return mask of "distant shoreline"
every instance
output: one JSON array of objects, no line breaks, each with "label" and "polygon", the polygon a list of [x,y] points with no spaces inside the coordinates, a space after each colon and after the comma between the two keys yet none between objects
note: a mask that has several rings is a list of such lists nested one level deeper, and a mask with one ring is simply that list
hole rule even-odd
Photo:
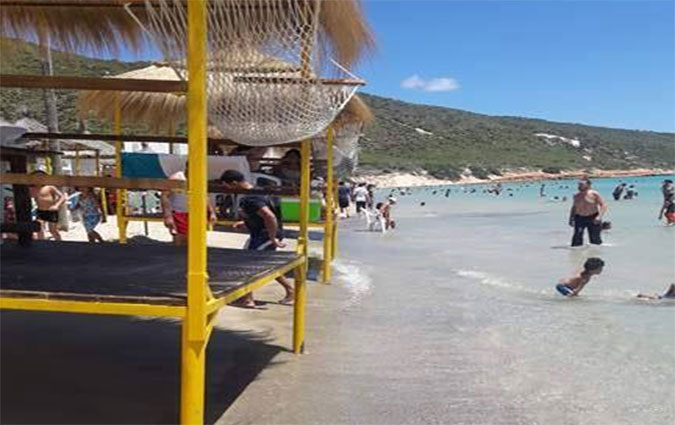
[{"label": "distant shoreline", "polygon": [[499,176],[492,176],[486,179],[481,179],[471,176],[465,176],[458,180],[438,179],[425,172],[393,172],[389,173],[379,172],[370,173],[366,172],[353,177],[352,180],[356,182],[365,182],[374,184],[379,188],[408,187],[453,185],[500,183],[567,179],[584,177],[595,178],[612,178],[658,176],[675,174],[675,170],[651,169],[636,169],[632,170],[596,170],[590,173],[584,170],[576,170],[564,171],[554,174],[541,171],[508,171]]}]

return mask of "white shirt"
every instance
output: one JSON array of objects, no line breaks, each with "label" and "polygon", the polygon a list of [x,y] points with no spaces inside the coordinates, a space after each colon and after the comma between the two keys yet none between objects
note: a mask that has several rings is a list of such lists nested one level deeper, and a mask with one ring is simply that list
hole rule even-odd
[{"label": "white shirt", "polygon": [[354,191],[354,198],[356,202],[366,202],[368,198],[368,192],[366,188],[364,187],[357,187]]}]

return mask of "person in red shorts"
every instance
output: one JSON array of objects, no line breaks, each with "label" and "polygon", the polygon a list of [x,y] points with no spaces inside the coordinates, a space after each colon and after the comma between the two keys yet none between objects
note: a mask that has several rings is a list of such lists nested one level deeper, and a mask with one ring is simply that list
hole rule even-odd
[{"label": "person in red shorts", "polygon": [[672,225],[675,224],[675,186],[672,180],[666,178],[662,185],[662,192],[664,200],[658,216],[660,221],[664,216],[668,225]]},{"label": "person in red shorts", "polygon": [[[172,236],[174,244],[178,246],[185,245],[187,240],[189,217],[189,212],[186,193],[182,191],[167,190],[162,192],[161,200],[164,217],[164,224],[170,232]],[[186,174],[188,169],[186,164],[185,171],[178,171],[169,177],[170,180],[187,181]],[[210,203],[207,206],[209,221],[212,225],[216,220],[215,212]]]}]

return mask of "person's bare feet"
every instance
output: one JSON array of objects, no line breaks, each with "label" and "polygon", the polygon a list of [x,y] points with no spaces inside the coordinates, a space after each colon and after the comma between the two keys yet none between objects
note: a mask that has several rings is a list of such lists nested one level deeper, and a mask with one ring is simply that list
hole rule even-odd
[{"label": "person's bare feet", "polygon": [[293,293],[289,293],[282,299],[278,301],[279,304],[286,305],[292,305],[294,301],[294,295]]},{"label": "person's bare feet", "polygon": [[254,299],[253,298],[252,294],[248,294],[231,303],[232,307],[233,306],[244,308],[256,308],[256,304]]}]

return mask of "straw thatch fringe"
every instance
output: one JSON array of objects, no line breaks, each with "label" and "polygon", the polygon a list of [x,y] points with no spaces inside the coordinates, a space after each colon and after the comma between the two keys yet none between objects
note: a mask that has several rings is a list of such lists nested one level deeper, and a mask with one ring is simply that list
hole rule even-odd
[{"label": "straw thatch fringe", "polygon": [[[53,46],[58,49],[77,52],[92,52],[116,55],[122,49],[138,52],[150,42],[139,26],[122,6],[131,0],[70,0],[66,2],[62,0],[0,0],[0,36],[37,41],[40,35],[49,35]],[[319,41],[325,54],[333,57],[346,66],[351,66],[370,49],[374,47],[374,39],[371,31],[364,19],[359,0],[321,0]],[[242,29],[253,27],[271,28],[275,26],[266,21],[258,23],[244,22]],[[134,7],[133,12],[140,21],[146,24],[147,17],[144,7]],[[261,13],[256,16],[261,20],[270,20],[270,13]],[[290,15],[281,13],[277,17],[281,19],[293,19]],[[281,1],[305,1],[312,6],[315,0],[278,0]],[[253,8],[261,0],[240,0],[250,2]],[[135,6],[139,6],[139,0],[132,0]],[[305,25],[303,21],[297,25]]]},{"label": "straw thatch fringe", "polygon": [[[119,96],[121,111],[124,122],[139,123],[144,123],[154,130],[166,129],[171,128],[176,129],[179,123],[184,122],[185,112],[185,96],[180,94],[141,92],[122,92],[116,93],[108,91],[86,91],[79,96],[77,107],[81,117],[87,117],[91,111],[98,117],[105,120],[111,120],[116,107],[116,96]],[[124,73],[113,77],[118,78],[149,79],[170,81],[179,80],[175,70],[169,67],[153,65],[145,68]]]},{"label": "straw thatch fringe", "polygon": [[337,117],[332,125],[337,128],[357,123],[365,125],[372,123],[374,120],[374,115],[362,98],[357,95],[354,95]]},{"label": "straw thatch fringe", "polygon": [[60,50],[79,52],[91,52],[117,55],[122,47],[128,51],[139,52],[148,40],[142,30],[124,9],[122,0],[111,0],[100,3],[108,3],[120,7],[96,6],[95,2],[84,0],[72,0],[67,3],[53,1],[61,4],[54,6],[43,5],[49,0],[37,2],[29,0],[0,1],[0,33],[3,37],[18,38],[34,42],[44,35],[49,36],[53,47]]},{"label": "straw thatch fringe", "polygon": [[322,0],[319,19],[320,23],[319,44],[324,46],[325,53],[333,57],[343,65],[349,67],[353,65],[368,52],[374,50],[375,42],[373,34],[365,19],[359,0]]}]

